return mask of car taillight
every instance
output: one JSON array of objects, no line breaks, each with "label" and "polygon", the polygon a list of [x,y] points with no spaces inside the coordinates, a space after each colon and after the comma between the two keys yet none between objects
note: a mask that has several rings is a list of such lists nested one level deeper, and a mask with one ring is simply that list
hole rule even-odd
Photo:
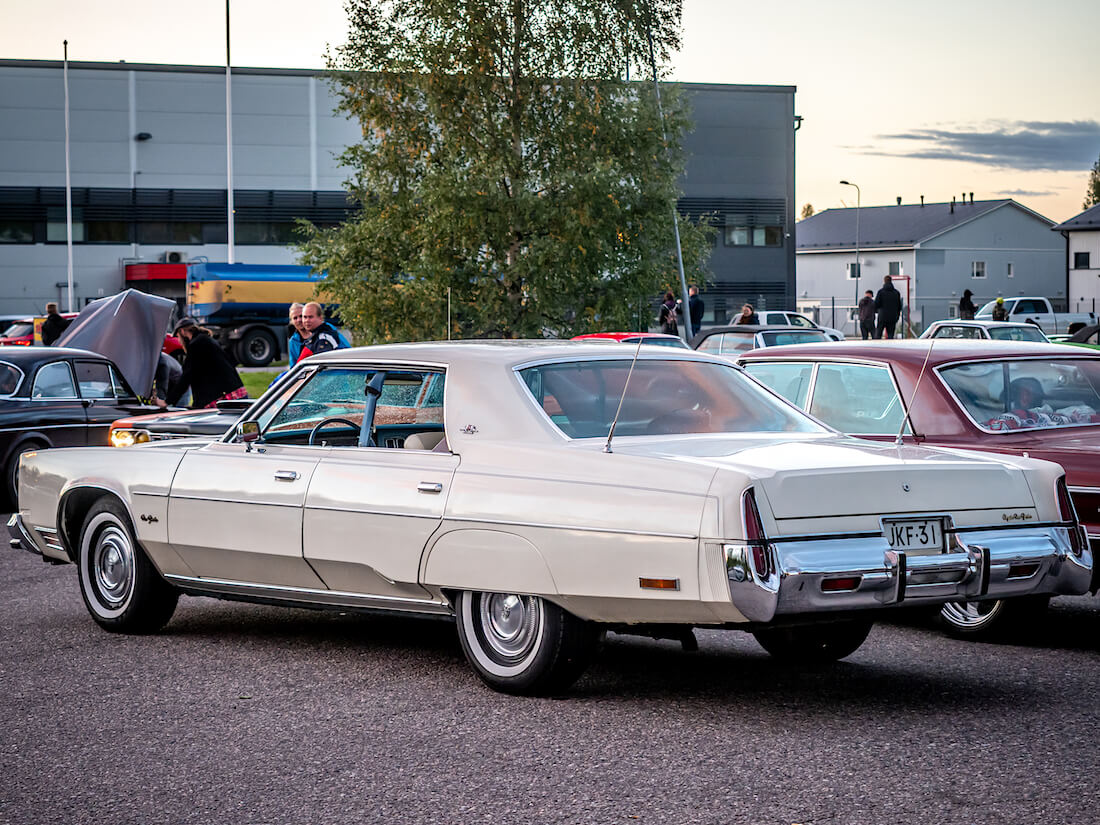
[{"label": "car taillight", "polygon": [[745,535],[746,542],[751,546],[753,566],[755,571],[760,578],[767,578],[772,571],[771,559],[766,536],[756,503],[753,489],[749,488],[742,494],[742,510]]},{"label": "car taillight", "polygon": [[1064,475],[1057,480],[1056,485],[1060,519],[1069,525],[1071,549],[1076,556],[1081,556],[1084,550],[1086,538],[1084,537],[1066,482]]}]

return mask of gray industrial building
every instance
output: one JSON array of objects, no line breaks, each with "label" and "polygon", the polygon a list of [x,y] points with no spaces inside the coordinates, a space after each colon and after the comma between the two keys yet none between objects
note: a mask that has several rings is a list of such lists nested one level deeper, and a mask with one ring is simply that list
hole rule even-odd
[{"label": "gray industrial building", "polygon": [[[69,63],[75,307],[131,285],[181,298],[180,266],[172,270],[147,266],[198,258],[221,262],[227,259],[225,86],[224,68],[131,64]],[[710,262],[711,282],[703,289],[708,323],[720,322],[745,299],[767,308],[793,307],[795,292],[794,203],[794,86],[687,84],[697,127],[686,139],[688,161],[679,208],[690,216],[712,215],[720,230]],[[335,101],[324,78],[314,71],[271,69],[232,70],[235,260],[255,264],[295,263],[289,244],[297,217],[323,224],[341,221],[352,209],[340,187],[345,175],[334,158],[359,136],[359,125],[333,113]],[[65,300],[67,273],[65,222],[64,91],[59,61],[0,61],[0,314],[41,312],[46,300]]]}]

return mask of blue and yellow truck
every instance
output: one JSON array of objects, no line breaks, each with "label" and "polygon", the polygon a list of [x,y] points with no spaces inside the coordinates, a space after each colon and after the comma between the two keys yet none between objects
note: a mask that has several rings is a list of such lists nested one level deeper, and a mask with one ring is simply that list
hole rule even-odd
[{"label": "blue and yellow truck", "polygon": [[213,263],[200,261],[187,265],[187,314],[209,329],[225,350],[243,366],[265,366],[286,352],[290,303],[317,300],[317,286],[325,277],[306,266]]}]

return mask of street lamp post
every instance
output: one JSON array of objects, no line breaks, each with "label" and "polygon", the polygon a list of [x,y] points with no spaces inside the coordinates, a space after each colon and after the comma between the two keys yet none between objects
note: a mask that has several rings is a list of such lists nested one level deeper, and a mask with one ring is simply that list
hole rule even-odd
[{"label": "street lamp post", "polygon": [[858,306],[860,298],[859,281],[861,276],[860,251],[860,216],[861,194],[860,188],[858,185],[842,179],[839,183],[843,185],[853,186],[857,191],[856,225],[855,244],[855,257],[856,273],[855,296],[855,325],[858,331],[859,324],[858,315]]}]

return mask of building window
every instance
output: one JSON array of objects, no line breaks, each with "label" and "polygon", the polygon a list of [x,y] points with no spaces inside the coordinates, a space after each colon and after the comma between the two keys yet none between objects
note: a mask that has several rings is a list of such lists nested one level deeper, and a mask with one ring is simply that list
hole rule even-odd
[{"label": "building window", "polygon": [[138,242],[144,244],[202,244],[202,226],[200,222],[180,221],[159,221],[157,222],[142,222],[138,224]]},{"label": "building window", "polygon": [[984,279],[986,275],[985,261],[974,261],[972,264],[972,268],[971,277]]},{"label": "building window", "polygon": [[783,228],[778,226],[725,225],[724,230],[724,246],[783,247]]},{"label": "building window", "polygon": [[959,308],[957,303],[951,303],[948,307],[948,319],[957,319],[959,316]]},{"label": "building window", "polygon": [[86,242],[91,243],[110,243],[123,244],[130,243],[130,224],[125,221],[86,221],[85,226]]},{"label": "building window", "polygon": [[888,275],[892,277],[902,276],[902,262],[898,261],[892,261],[888,263]]},{"label": "building window", "polygon": [[1090,252],[1074,252],[1074,269],[1090,269]]},{"label": "building window", "polygon": [[846,264],[847,274],[848,279],[853,280],[857,279],[861,277],[861,265],[853,262]]},{"label": "building window", "polygon": [[0,243],[30,244],[34,243],[34,223],[30,221],[8,220],[0,220]]},{"label": "building window", "polygon": [[1014,278],[1014,265],[1012,262],[1008,262],[1006,272],[1007,278]]},{"label": "building window", "polygon": [[[63,219],[62,221],[48,221],[46,227],[46,242],[51,243],[56,242],[63,243],[67,241],[66,228],[66,223]],[[83,222],[73,220],[73,243],[83,243],[85,239]]]}]

